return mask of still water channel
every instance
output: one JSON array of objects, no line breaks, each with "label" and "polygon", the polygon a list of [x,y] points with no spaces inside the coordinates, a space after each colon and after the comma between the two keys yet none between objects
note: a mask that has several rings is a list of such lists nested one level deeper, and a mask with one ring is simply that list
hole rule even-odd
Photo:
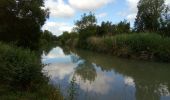
[{"label": "still water channel", "polygon": [[61,91],[64,95],[66,99],[70,98],[76,100],[170,100],[170,64],[164,63],[151,62],[131,60],[118,58],[111,56],[103,54],[97,53],[81,50],[74,50],[64,49],[60,47],[55,47],[49,52],[44,52],[42,56],[42,62],[47,65],[43,68],[43,72],[49,79],[49,83],[54,86],[59,87]]}]

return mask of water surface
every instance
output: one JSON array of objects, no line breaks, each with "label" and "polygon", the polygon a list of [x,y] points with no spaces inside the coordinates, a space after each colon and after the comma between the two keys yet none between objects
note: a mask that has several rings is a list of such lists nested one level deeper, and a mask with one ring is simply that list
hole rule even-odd
[{"label": "water surface", "polygon": [[47,64],[43,69],[43,73],[50,78],[49,83],[55,86],[59,86],[62,92],[68,100],[72,99],[77,100],[170,100],[170,64],[165,63],[161,63],[141,61],[134,60],[122,59],[107,55],[81,50],[75,50],[63,49],[60,47],[55,47],[48,53],[43,53],[42,58],[43,63]]}]

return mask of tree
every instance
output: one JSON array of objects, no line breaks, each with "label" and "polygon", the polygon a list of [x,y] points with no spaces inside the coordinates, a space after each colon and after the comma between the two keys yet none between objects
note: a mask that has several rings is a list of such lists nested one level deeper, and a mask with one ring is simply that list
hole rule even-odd
[{"label": "tree", "polygon": [[88,44],[86,42],[86,41],[88,37],[89,37],[95,34],[96,32],[96,26],[97,20],[95,16],[91,11],[88,15],[84,14],[81,18],[82,19],[78,20],[75,22],[76,28],[75,28],[79,34],[79,45],[83,46]]},{"label": "tree", "polygon": [[165,35],[166,36],[170,36],[170,9],[167,7],[164,11],[163,16],[161,17],[164,17],[160,20],[161,24],[160,30],[159,30],[161,34]]},{"label": "tree", "polygon": [[44,6],[44,0],[0,0],[0,40],[2,41],[9,42],[13,42],[17,43],[18,46],[28,47],[32,49],[33,49],[38,45],[40,36],[41,28],[44,23],[48,17],[49,14],[48,9],[42,9]]},{"label": "tree", "polygon": [[43,39],[47,41],[48,42],[52,42],[56,40],[57,40],[57,36],[52,34],[53,33],[47,30],[44,30],[44,32],[42,32],[41,37],[41,39]]},{"label": "tree", "polygon": [[112,22],[106,21],[108,22],[104,22],[104,20],[101,24],[101,26],[98,26],[97,29],[97,35],[101,36],[111,34],[113,34],[113,31]]},{"label": "tree", "polygon": [[129,33],[130,31],[130,22],[127,22],[127,20],[126,20],[119,22],[116,26],[116,34],[125,33]]},{"label": "tree", "polygon": [[164,0],[140,0],[137,7],[138,7],[138,11],[137,16],[135,22],[135,30],[139,32],[142,31],[148,31],[153,32],[158,31],[159,28],[161,23],[160,24],[160,19],[161,21],[163,11],[165,8],[166,7],[164,3]]},{"label": "tree", "polygon": [[81,33],[81,31],[87,28],[92,26],[96,26],[97,20],[95,16],[91,11],[88,15],[85,13],[81,16],[81,19],[76,21],[75,23],[77,32]]},{"label": "tree", "polygon": [[130,22],[128,22],[125,20],[123,21],[122,21],[117,24],[112,24],[112,23],[108,21],[107,22],[103,22],[102,21],[101,26],[97,26],[97,34],[98,36],[111,35],[119,34],[124,33],[129,33],[130,31]]}]

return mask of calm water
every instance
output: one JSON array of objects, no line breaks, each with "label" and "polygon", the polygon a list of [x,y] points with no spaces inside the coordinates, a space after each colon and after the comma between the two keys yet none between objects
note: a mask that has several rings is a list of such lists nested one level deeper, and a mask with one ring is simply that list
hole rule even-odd
[{"label": "calm water", "polygon": [[43,53],[42,58],[43,63],[47,64],[43,69],[43,73],[50,78],[49,83],[55,86],[59,86],[63,94],[65,95],[66,99],[83,100],[170,100],[170,64],[162,63],[139,61],[118,58],[106,55],[87,51],[79,50],[73,50],[63,49],[59,47],[55,47],[48,53]]}]

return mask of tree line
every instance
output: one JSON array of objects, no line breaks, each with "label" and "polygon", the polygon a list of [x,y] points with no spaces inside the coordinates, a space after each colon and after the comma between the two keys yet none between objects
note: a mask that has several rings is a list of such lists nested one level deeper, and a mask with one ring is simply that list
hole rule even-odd
[{"label": "tree line", "polygon": [[139,59],[149,60],[164,61],[169,62],[170,60],[170,45],[169,47],[170,39],[170,11],[168,5],[165,5],[165,0],[140,0],[138,3],[138,13],[137,13],[133,28],[130,27],[130,22],[129,22],[125,20],[120,22],[116,24],[112,24],[112,22],[108,21],[107,22],[103,22],[99,25],[97,25],[97,20],[94,13],[90,12],[89,14],[83,14],[80,19],[75,22],[75,27],[73,28],[73,32],[64,32],[58,39],[61,44],[64,45],[86,49],[98,52],[109,53],[116,56],[120,56],[125,57]]},{"label": "tree line", "polygon": [[[127,33],[131,33],[135,32],[136,33],[143,32],[158,33],[164,36],[170,36],[170,10],[168,6],[169,5],[165,5],[165,0],[140,0],[137,5],[138,11],[134,24],[134,26],[132,29],[130,26],[130,22],[126,21],[128,20],[121,21],[117,24],[111,24],[113,23],[109,21],[105,22],[104,21],[100,24],[102,25],[97,25],[97,20],[94,14],[95,13],[90,12],[89,14],[84,14],[82,15],[80,20],[78,20],[75,22],[75,26],[72,33],[77,33],[80,41],[78,42],[83,42],[79,44],[83,44],[86,43],[82,40],[86,40],[88,37],[93,36],[112,36],[118,34]],[[64,35],[59,37],[69,37],[69,34],[62,34]]]},{"label": "tree line", "polygon": [[97,20],[94,13],[90,12],[87,14],[83,14],[81,18],[81,19],[76,21],[75,24],[76,27],[73,28],[72,32],[64,31],[62,35],[58,37],[58,40],[62,43],[60,44],[65,44],[65,43],[67,44],[71,42],[76,38],[78,38],[79,45],[86,45],[86,42],[87,38],[91,37],[92,36],[96,36],[100,37],[111,36],[118,34],[129,33],[131,32],[130,24],[131,23],[126,20],[118,22],[120,23],[114,24],[113,23],[109,21],[105,22],[104,21],[100,24],[102,25],[97,25]]}]

